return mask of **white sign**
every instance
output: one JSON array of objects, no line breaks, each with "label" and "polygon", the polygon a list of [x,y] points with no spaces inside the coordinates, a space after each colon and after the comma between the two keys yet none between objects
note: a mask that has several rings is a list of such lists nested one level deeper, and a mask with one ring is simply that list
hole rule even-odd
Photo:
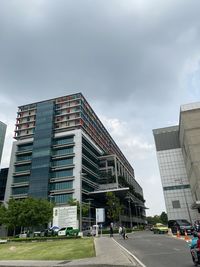
[{"label": "white sign", "polygon": [[57,226],[60,228],[65,227],[69,227],[78,228],[77,217],[77,206],[63,206],[61,207],[54,207],[53,210],[53,226]]},{"label": "white sign", "polygon": [[105,222],[105,209],[103,208],[97,208],[96,211],[96,223],[103,222]]}]

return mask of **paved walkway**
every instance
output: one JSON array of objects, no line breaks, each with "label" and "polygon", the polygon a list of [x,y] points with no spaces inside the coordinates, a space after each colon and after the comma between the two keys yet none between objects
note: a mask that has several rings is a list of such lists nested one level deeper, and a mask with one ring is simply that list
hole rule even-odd
[{"label": "paved walkway", "polygon": [[68,267],[72,266],[73,267],[78,266],[76,267],[97,266],[95,267],[102,266],[116,266],[120,267],[131,266],[138,266],[132,257],[124,250],[111,238],[107,236],[99,237],[94,239],[96,252],[96,257],[77,260],[69,261],[23,261],[18,260],[12,261],[0,261],[0,267],[4,266],[21,267],[57,267],[64,267],[62,266]]}]

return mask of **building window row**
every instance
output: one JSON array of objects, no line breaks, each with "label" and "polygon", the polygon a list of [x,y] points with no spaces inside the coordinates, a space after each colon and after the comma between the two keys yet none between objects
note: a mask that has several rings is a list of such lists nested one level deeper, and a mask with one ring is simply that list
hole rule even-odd
[{"label": "building window row", "polygon": [[60,204],[65,204],[66,202],[66,205],[68,201],[73,198],[73,194],[71,193],[67,194],[62,194],[53,196],[53,198],[52,198],[55,203]]},{"label": "building window row", "polygon": [[27,194],[28,192],[28,186],[24,187],[22,187],[12,188],[12,195]]},{"label": "building window row", "polygon": [[30,177],[31,176],[26,175],[24,176],[17,176],[13,177],[13,183],[19,183],[28,182]]},{"label": "building window row", "polygon": [[73,181],[67,181],[63,182],[55,183],[50,184],[50,190],[62,190],[69,189],[73,189]]},{"label": "building window row", "polygon": [[68,170],[63,170],[52,172],[51,177],[52,178],[56,178],[69,177],[73,176],[73,169],[66,169]]},{"label": "building window row", "polygon": [[170,190],[177,190],[190,188],[190,187],[189,183],[188,185],[183,185],[169,186],[163,187],[164,192],[165,191]]}]

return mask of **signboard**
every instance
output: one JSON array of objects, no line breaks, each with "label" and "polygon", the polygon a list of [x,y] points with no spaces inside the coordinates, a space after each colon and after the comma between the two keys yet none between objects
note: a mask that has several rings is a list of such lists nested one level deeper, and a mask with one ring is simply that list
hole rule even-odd
[{"label": "signboard", "polygon": [[78,228],[77,213],[77,206],[63,206],[61,207],[54,207],[53,210],[53,226],[57,226],[60,228],[65,227],[69,227]]},{"label": "signboard", "polygon": [[103,208],[97,208],[96,211],[96,223],[105,222],[105,209]]}]

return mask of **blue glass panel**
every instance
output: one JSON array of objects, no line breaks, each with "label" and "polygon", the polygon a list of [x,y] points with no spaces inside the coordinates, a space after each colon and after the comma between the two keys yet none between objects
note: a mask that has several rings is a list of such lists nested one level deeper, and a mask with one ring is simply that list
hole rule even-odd
[{"label": "blue glass panel", "polygon": [[36,123],[35,130],[33,147],[32,156],[32,166],[30,179],[29,186],[29,195],[33,197],[48,199],[48,190],[49,172],[51,156],[51,149],[52,139],[53,127],[54,105],[53,101],[49,101],[47,102],[42,102],[37,104]]}]

